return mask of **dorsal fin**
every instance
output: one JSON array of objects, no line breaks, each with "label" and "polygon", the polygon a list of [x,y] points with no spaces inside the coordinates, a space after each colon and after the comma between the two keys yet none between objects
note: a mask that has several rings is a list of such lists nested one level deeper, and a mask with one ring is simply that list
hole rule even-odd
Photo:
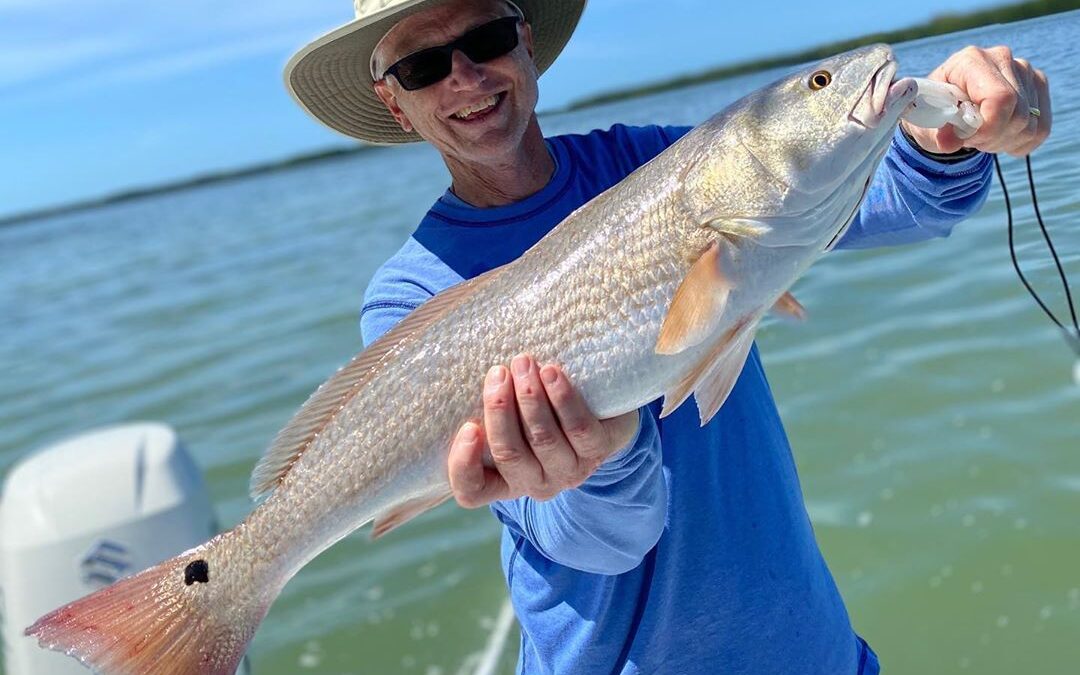
[{"label": "dorsal fin", "polygon": [[259,499],[273,491],[322,430],[368,381],[378,365],[401,345],[445,315],[463,299],[488,283],[501,268],[497,268],[447,289],[428,300],[364,350],[355,356],[317,389],[282,430],[257,464],[251,476],[250,494],[253,499]]}]

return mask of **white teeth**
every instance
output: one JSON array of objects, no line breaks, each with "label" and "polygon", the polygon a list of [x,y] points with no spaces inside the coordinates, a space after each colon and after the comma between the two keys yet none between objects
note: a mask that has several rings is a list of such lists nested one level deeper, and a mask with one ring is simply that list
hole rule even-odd
[{"label": "white teeth", "polygon": [[484,110],[494,106],[498,100],[498,95],[493,95],[471,106],[461,109],[452,116],[462,119],[476,112]]}]

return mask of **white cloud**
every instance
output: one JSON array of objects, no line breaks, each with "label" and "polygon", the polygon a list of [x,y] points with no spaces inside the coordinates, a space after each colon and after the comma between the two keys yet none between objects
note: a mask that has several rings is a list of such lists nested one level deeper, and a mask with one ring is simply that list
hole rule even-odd
[{"label": "white cloud", "polygon": [[290,34],[263,37],[213,46],[190,49],[111,68],[103,70],[83,80],[83,84],[88,88],[110,85],[157,80],[197,70],[209,68],[240,59],[287,50],[294,44],[294,36]]},{"label": "white cloud", "polygon": [[269,54],[281,54],[282,64],[289,50],[295,46],[294,35],[287,33],[213,46],[194,48],[152,56],[141,56],[137,58],[127,59],[120,63],[98,69],[89,74],[55,80],[5,97],[9,104],[45,103],[82,93],[106,89],[120,85],[129,85],[163,80],[190,72],[213,69],[233,61]]},{"label": "white cloud", "polygon": [[68,0],[0,0],[0,93],[7,102],[55,101],[58,97],[123,83],[151,81],[263,54],[281,53],[282,63],[289,53],[315,36],[351,18],[351,3],[346,0],[263,0],[259,3],[223,3],[218,0],[189,0],[183,3],[149,3],[130,0],[97,0],[91,3]]},{"label": "white cloud", "polygon": [[30,44],[22,45],[9,43],[0,54],[0,87],[42,78],[80,66],[90,61],[116,55],[128,50],[130,46],[113,39],[99,38],[85,38],[58,44]]}]

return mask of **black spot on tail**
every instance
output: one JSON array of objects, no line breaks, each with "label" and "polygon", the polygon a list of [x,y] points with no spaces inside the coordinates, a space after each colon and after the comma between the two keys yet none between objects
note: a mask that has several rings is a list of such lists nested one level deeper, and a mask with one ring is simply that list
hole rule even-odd
[{"label": "black spot on tail", "polygon": [[197,582],[202,583],[208,583],[209,579],[209,567],[206,561],[201,559],[192,562],[185,567],[184,578],[185,584],[189,586]]}]

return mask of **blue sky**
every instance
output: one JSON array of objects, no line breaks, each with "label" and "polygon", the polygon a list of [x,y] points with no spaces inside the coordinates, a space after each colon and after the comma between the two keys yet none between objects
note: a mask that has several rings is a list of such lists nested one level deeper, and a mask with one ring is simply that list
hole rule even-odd
[{"label": "blue sky", "polygon": [[[347,0],[186,0],[176,3],[123,0],[0,0],[0,215],[97,196],[136,186],[152,185],[220,169],[234,168],[348,143],[310,119],[290,100],[282,84],[281,69],[291,53],[310,39],[352,18],[352,3]],[[907,0],[889,4],[864,0],[834,0],[830,2],[686,0],[591,0],[570,46],[542,79],[540,110],[554,108],[588,94],[885,29],[910,25],[947,11],[959,12],[1001,4],[1000,0]]]}]

